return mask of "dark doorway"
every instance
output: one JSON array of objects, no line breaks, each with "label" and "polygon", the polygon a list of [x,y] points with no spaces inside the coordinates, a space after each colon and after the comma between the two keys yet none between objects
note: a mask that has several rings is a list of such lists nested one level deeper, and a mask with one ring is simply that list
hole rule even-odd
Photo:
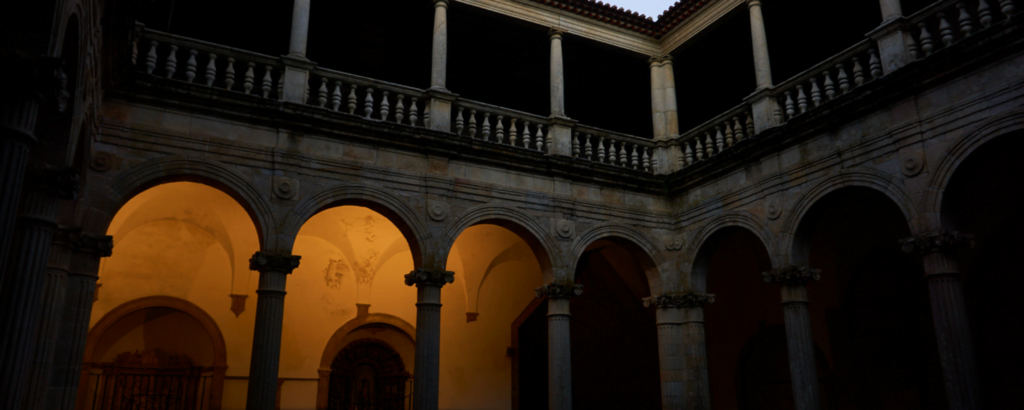
[{"label": "dark doorway", "polygon": [[409,375],[399,354],[387,343],[379,339],[367,338],[354,341],[342,349],[331,364],[331,373],[329,381],[328,410],[403,410],[407,408],[411,391],[409,384]]}]

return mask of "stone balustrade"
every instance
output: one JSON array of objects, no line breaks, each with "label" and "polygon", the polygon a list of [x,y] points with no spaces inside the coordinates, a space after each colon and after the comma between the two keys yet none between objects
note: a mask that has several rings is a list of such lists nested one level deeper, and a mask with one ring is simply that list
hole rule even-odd
[{"label": "stone balustrade", "polygon": [[859,87],[882,76],[883,70],[875,42],[869,38],[860,42],[777,86],[775,95],[777,107],[774,113],[775,123],[779,125],[852,92]]},{"label": "stone balustrade", "polygon": [[1013,0],[977,0],[971,1],[949,0],[934,3],[907,18],[906,27],[911,34],[908,40],[908,52],[910,61],[924,59],[981,30],[988,29],[996,23],[1004,21],[1014,15],[1015,9]]},{"label": "stone balustrade", "polygon": [[535,151],[547,152],[550,142],[550,118],[459,98],[456,102],[453,109],[452,132],[456,135],[502,145],[507,145]]},{"label": "stone balustrade", "polygon": [[722,153],[734,146],[755,136],[755,130],[750,106],[744,103],[729,110],[680,136],[676,141],[681,147],[680,151],[683,156],[678,161],[684,168]]},{"label": "stone balustrade", "polygon": [[337,112],[360,116],[368,119],[410,125],[416,127],[429,125],[429,112],[425,96],[422,91],[414,88],[318,67],[311,74],[307,90],[307,104]]},{"label": "stone balustrade", "polygon": [[624,134],[587,126],[578,125],[573,128],[572,152],[573,157],[584,160],[647,172],[651,172],[656,166],[652,161],[651,150],[653,146],[651,141]]},{"label": "stone balustrade", "polygon": [[280,77],[284,66],[278,58],[152,30],[146,29],[139,24],[136,29],[139,34],[132,39],[132,63],[137,70],[156,76],[235,91],[270,99],[280,99],[282,84]]}]

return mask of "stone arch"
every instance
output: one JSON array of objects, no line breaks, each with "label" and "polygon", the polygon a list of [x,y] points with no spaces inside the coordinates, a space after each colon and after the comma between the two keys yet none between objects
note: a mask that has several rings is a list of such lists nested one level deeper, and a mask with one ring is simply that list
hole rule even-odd
[{"label": "stone arch", "polygon": [[432,263],[430,248],[433,243],[431,234],[417,214],[406,202],[396,195],[382,188],[364,185],[348,184],[341,184],[322,190],[300,201],[285,218],[282,227],[279,245],[284,249],[291,249],[295,239],[304,224],[316,214],[329,208],[347,205],[363,206],[381,214],[398,228],[408,243],[413,258],[414,266],[418,268]]},{"label": "stone arch", "polygon": [[746,230],[759,240],[767,253],[773,266],[779,266],[777,247],[777,242],[774,237],[764,224],[751,213],[744,211],[734,211],[715,217],[701,227],[688,247],[684,256],[683,268],[688,274],[688,285],[693,287],[693,291],[705,291],[706,284],[702,281],[695,280],[699,276],[706,276],[706,272],[699,272],[699,266],[702,253],[711,238],[724,230],[732,228]]},{"label": "stone arch", "polygon": [[364,326],[374,324],[386,326],[395,329],[409,338],[411,342],[415,345],[415,327],[397,316],[380,313],[371,313],[366,315],[357,317],[342,325],[329,339],[323,352],[318,369],[319,376],[317,394],[317,410],[325,410],[328,405],[328,394],[331,369],[331,365],[335,358],[345,347],[343,343],[345,337],[354,331]]},{"label": "stone arch", "polygon": [[[168,308],[180,311],[190,316],[199,322],[210,337],[214,351],[213,374],[210,401],[210,410],[219,410],[221,405],[224,381],[227,367],[227,350],[224,338],[215,320],[200,307],[186,300],[168,296],[149,296],[128,301],[113,309],[103,316],[88,332],[84,354],[85,361],[83,368],[81,386],[87,385],[89,371],[97,344],[110,327],[123,317],[134,312],[149,308]],[[84,397],[85,389],[79,387],[79,401]]]},{"label": "stone arch", "polygon": [[79,224],[88,232],[99,234],[105,233],[113,218],[123,205],[136,195],[148,189],[163,183],[185,181],[201,183],[223,191],[237,201],[249,215],[256,227],[262,249],[269,250],[275,249],[277,244],[277,235],[272,230],[276,225],[271,206],[266,197],[246,178],[225,164],[214,161],[198,160],[180,156],[168,156],[144,162],[122,171],[109,184],[90,195],[93,199],[79,219]]},{"label": "stone arch", "polygon": [[519,236],[529,245],[540,265],[545,281],[555,280],[557,267],[562,265],[558,258],[558,249],[544,229],[536,220],[524,212],[507,207],[490,204],[485,204],[470,209],[461,215],[445,227],[439,248],[439,257],[438,262],[446,266],[449,254],[456,240],[465,229],[478,224],[493,224],[507,229]]},{"label": "stone arch", "polygon": [[1024,130],[1024,107],[987,119],[953,143],[941,158],[931,174],[926,193],[924,208],[928,226],[932,230],[941,229],[941,209],[943,196],[952,177],[963,161],[967,159],[975,150],[994,139],[1015,131]]},{"label": "stone arch", "polygon": [[671,281],[663,277],[663,272],[672,272],[671,266],[666,266],[667,262],[654,244],[649,241],[648,237],[630,226],[613,222],[606,222],[590,228],[579,235],[573,242],[571,247],[568,274],[573,275],[580,259],[588,246],[596,241],[603,239],[609,239],[628,249],[639,252],[638,259],[644,269],[650,288],[651,295],[656,295],[663,292],[664,284]]},{"label": "stone arch", "polygon": [[851,187],[862,187],[876,190],[890,199],[902,213],[911,233],[914,234],[925,231],[925,226],[922,226],[918,213],[905,189],[896,183],[890,175],[883,172],[865,168],[843,171],[820,180],[802,195],[792,208],[783,225],[777,250],[780,254],[778,260],[772,263],[793,263],[797,232],[808,211],[825,196],[842,188]]}]

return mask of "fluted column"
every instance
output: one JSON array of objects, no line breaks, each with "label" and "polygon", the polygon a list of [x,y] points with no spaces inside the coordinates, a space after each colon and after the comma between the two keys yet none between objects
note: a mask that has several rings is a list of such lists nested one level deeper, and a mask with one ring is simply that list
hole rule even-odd
[{"label": "fluted column", "polygon": [[812,269],[788,266],[761,274],[766,283],[779,283],[782,288],[782,298],[792,385],[796,410],[819,410],[821,405],[819,387],[816,371],[816,361],[808,308],[807,283],[812,280],[817,281],[820,277],[820,271]]},{"label": "fluted column", "polygon": [[572,410],[572,403],[571,359],[570,336],[570,307],[569,298],[581,295],[583,285],[569,282],[560,284],[555,283],[536,288],[536,297],[548,297],[548,368],[549,390],[549,410]]},{"label": "fluted column", "polygon": [[761,0],[749,0],[748,6],[750,17],[755,67],[756,83],[758,88],[772,87],[772,77],[764,23],[761,8]]},{"label": "fluted column", "polygon": [[413,410],[434,410],[438,409],[440,330],[440,312],[441,304],[440,291],[443,286],[454,281],[454,272],[438,270],[418,269],[404,276],[406,285],[417,287],[417,311],[415,359],[413,399]]},{"label": "fluted column", "polygon": [[306,52],[309,24],[310,8],[311,0],[293,0],[293,10],[289,49],[289,55],[293,57],[305,58]]},{"label": "fluted column", "polygon": [[6,376],[0,379],[0,409],[19,409],[23,406],[28,384],[29,372],[37,347],[36,333],[41,313],[40,305],[45,281],[46,267],[56,225],[55,221],[57,205],[62,198],[72,198],[77,187],[77,173],[67,169],[33,169],[26,174],[25,186],[12,240],[10,256],[6,262],[8,267],[0,293],[0,367]]},{"label": "fluted column", "polygon": [[652,305],[657,307],[656,318],[658,331],[662,402],[662,408],[666,410],[695,409],[708,409],[710,400],[707,378],[707,364],[704,332],[703,305],[714,301],[714,295],[694,293],[675,295],[663,295],[645,298],[643,303],[648,307]]},{"label": "fluted column", "polygon": [[973,236],[947,231],[922,234],[902,241],[904,251],[921,253],[922,257],[932,310],[933,319],[948,403],[951,410],[969,410],[980,409],[980,386],[972,338],[962,291],[959,266],[954,254],[956,248],[974,246]]},{"label": "fluted column", "polygon": [[277,381],[279,369],[280,351],[282,332],[286,276],[299,266],[300,256],[279,254],[259,251],[250,260],[250,269],[260,272],[255,323],[246,408],[250,410],[274,410],[276,405]]},{"label": "fluted column", "polygon": [[448,0],[434,0],[434,10],[435,8],[432,43],[431,87],[432,88],[446,91],[447,42],[447,16]]},{"label": "fluted column", "polygon": [[44,409],[49,390],[50,377],[53,367],[54,351],[59,332],[66,292],[68,272],[72,254],[71,236],[76,231],[59,227],[54,235],[47,263],[40,308],[40,317],[36,333],[37,348],[30,368],[25,409]]},{"label": "fluted column", "polygon": [[53,358],[53,368],[49,383],[50,387],[46,403],[47,410],[74,410],[81,376],[84,352],[101,258],[111,256],[113,245],[112,236],[100,236],[85,234],[72,234],[69,239],[71,243],[72,251],[66,284],[65,296]]}]

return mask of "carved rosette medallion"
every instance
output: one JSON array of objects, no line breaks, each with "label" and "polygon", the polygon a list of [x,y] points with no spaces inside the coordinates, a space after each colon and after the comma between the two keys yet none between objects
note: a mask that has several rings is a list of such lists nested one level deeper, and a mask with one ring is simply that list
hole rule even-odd
[{"label": "carved rosette medallion", "polygon": [[275,177],[273,183],[274,194],[281,199],[291,199],[295,198],[299,188],[299,184],[297,180],[285,177]]},{"label": "carved rosette medallion", "polygon": [[298,268],[301,256],[296,255],[278,254],[261,251],[257,251],[249,260],[250,270],[263,272],[266,271],[291,273],[293,269]]},{"label": "carved rosette medallion", "polygon": [[908,152],[903,155],[901,161],[901,172],[908,177],[914,176],[920,173],[924,167],[924,157],[923,152],[915,151],[913,152]]},{"label": "carved rosette medallion", "polygon": [[428,215],[431,219],[435,221],[440,222],[446,219],[448,215],[448,207],[447,203],[438,201],[428,201],[428,206],[427,204]]},{"label": "carved rosette medallion", "polygon": [[664,239],[664,245],[667,251],[677,251],[681,250],[684,244],[684,240],[683,240],[682,236],[674,235],[676,236],[666,236]]},{"label": "carved rosette medallion", "polygon": [[538,298],[546,296],[552,298],[569,298],[573,296],[580,296],[583,291],[583,284],[567,283],[560,284],[556,283],[552,283],[535,288],[535,293]]},{"label": "carved rosette medallion", "polygon": [[697,293],[689,293],[685,294],[666,294],[643,298],[644,307],[654,306],[660,308],[698,307],[708,304],[714,303],[715,299],[715,294]]},{"label": "carved rosette medallion", "polygon": [[783,285],[788,285],[792,286],[801,285],[805,285],[812,280],[816,281],[820,280],[820,269],[811,269],[806,267],[786,266],[774,270],[762,273],[762,277],[765,283],[777,283]]},{"label": "carved rosette medallion", "polygon": [[443,287],[445,284],[454,283],[454,272],[449,271],[425,269],[417,269],[404,276],[406,286],[428,286]]},{"label": "carved rosette medallion", "polygon": [[766,206],[767,217],[771,220],[777,219],[781,216],[782,212],[782,208],[777,200],[769,200]]},{"label": "carved rosette medallion", "polygon": [[939,231],[926,233],[900,240],[901,246],[903,251],[908,253],[915,252],[922,254],[939,253],[945,253],[953,251],[958,248],[973,248],[975,245],[975,239],[973,235],[965,234],[953,231]]},{"label": "carved rosette medallion", "polygon": [[560,238],[567,239],[572,238],[575,233],[575,224],[569,220],[561,219],[556,222],[556,232]]},{"label": "carved rosette medallion", "polygon": [[114,166],[116,159],[114,155],[108,152],[100,151],[94,154],[92,160],[90,164],[91,169],[98,172],[105,172],[111,170]]}]

